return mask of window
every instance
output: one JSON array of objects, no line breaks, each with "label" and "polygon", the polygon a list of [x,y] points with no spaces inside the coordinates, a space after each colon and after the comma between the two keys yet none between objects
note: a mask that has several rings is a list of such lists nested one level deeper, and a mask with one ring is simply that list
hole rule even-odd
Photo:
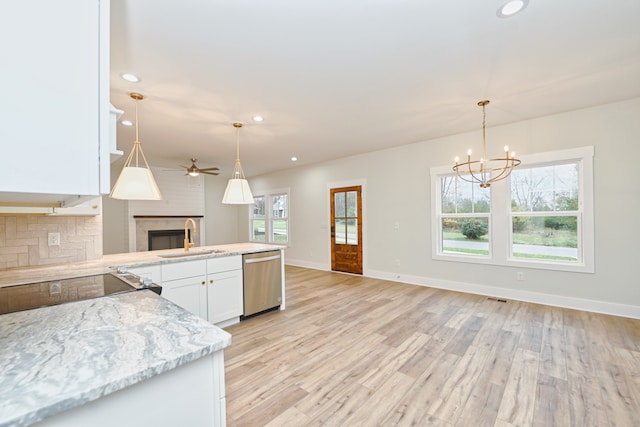
[{"label": "window", "polygon": [[457,178],[449,166],[432,169],[433,236],[433,259],[585,272],[594,272],[593,259],[594,224],[593,217],[593,147],[585,147],[576,149],[522,156],[522,164],[516,168],[508,179],[492,184],[490,188],[485,189]]},{"label": "window", "polygon": [[556,261],[578,262],[580,258],[578,251],[579,224],[582,217],[579,196],[579,162],[574,160],[569,163],[545,166],[533,166],[513,171],[511,178],[511,210],[510,219],[512,236],[511,240],[510,257],[521,258]]},{"label": "window", "polygon": [[273,192],[275,193],[254,196],[255,204],[253,205],[250,223],[251,221],[251,241],[280,244],[287,244],[289,240],[288,221],[288,205],[289,197],[287,192]]},{"label": "window", "polygon": [[459,179],[454,175],[440,177],[441,206],[440,225],[441,248],[444,253],[456,253],[477,256],[488,256],[490,252],[489,238],[490,202],[490,192],[488,188],[482,188],[469,182]]}]

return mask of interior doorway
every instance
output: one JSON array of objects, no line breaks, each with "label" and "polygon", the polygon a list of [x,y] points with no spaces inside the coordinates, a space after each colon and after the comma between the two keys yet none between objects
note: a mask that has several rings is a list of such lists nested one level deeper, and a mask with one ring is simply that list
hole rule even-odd
[{"label": "interior doorway", "polygon": [[350,187],[330,188],[330,197],[331,263],[332,270],[357,274],[363,274],[362,216],[362,186],[352,186]]}]

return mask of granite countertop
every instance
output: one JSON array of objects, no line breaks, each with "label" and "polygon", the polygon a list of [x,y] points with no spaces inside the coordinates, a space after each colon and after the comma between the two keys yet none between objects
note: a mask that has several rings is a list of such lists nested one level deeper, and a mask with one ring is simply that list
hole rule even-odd
[{"label": "granite countertop", "polygon": [[70,264],[0,270],[0,287],[21,284],[100,274],[115,270],[120,267],[134,267],[147,265],[175,263],[191,260],[212,258],[283,249],[285,246],[255,243],[238,243],[224,245],[192,247],[189,252],[196,253],[207,251],[220,251],[185,257],[167,258],[161,257],[170,254],[182,253],[183,249],[175,249],[105,255],[100,259]]},{"label": "granite countertop", "polygon": [[0,427],[17,425],[26,426],[65,410],[78,406],[227,347],[231,342],[231,335],[148,290],[138,291],[13,313],[0,315]]}]

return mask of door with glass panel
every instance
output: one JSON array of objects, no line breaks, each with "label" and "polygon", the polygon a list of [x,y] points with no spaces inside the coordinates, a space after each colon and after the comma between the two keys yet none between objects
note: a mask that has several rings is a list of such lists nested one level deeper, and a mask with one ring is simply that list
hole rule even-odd
[{"label": "door with glass panel", "polygon": [[330,189],[331,221],[331,256],[332,270],[357,274],[362,274],[363,270],[362,264],[362,205],[361,186],[346,187]]}]

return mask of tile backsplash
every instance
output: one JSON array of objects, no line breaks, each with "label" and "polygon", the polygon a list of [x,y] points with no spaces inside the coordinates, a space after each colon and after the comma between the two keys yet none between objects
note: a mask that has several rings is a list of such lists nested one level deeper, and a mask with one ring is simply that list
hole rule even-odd
[{"label": "tile backsplash", "polygon": [[[83,261],[100,258],[102,254],[102,219],[101,215],[93,216],[59,216],[0,214],[0,270],[9,268],[60,264]],[[49,233],[60,233],[60,245],[49,246]]]}]

